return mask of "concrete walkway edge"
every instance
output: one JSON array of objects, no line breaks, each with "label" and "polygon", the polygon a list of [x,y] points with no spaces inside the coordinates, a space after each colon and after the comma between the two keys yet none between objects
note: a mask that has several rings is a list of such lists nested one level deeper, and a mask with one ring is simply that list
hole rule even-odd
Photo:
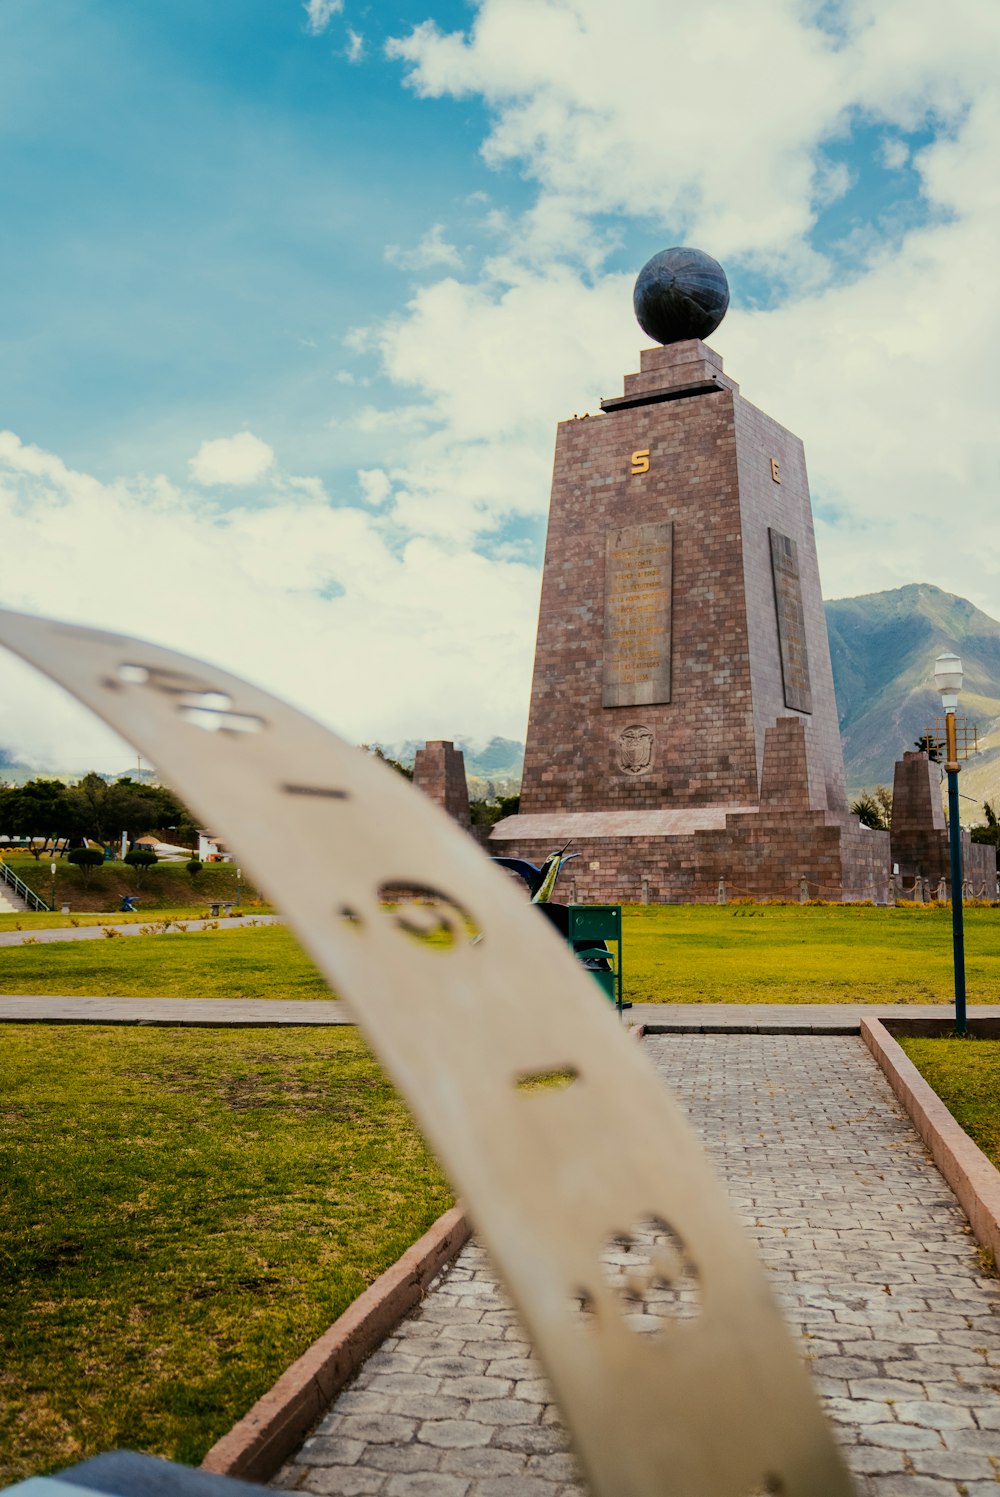
[{"label": "concrete walkway edge", "polygon": [[882,1022],[871,1017],[861,1020],[861,1035],[966,1215],[976,1238],[983,1248],[992,1253],[995,1264],[1000,1264],[1000,1173],[964,1130],[913,1064]]},{"label": "concrete walkway edge", "polygon": [[277,1472],[287,1457],[292,1454],[334,1397],[397,1324],[421,1300],[441,1270],[452,1263],[471,1235],[471,1226],[460,1204],[441,1216],[428,1231],[346,1309],[312,1346],[292,1364],[242,1419],[209,1450],[201,1464],[201,1469],[264,1483]]}]

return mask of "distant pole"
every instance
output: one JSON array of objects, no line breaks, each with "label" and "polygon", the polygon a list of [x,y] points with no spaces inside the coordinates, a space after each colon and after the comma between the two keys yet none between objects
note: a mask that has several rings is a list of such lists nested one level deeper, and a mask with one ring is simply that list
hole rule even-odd
[{"label": "distant pole", "polygon": [[952,921],[956,1023],[956,1030],[963,1035],[967,1032],[964,938],[963,880],[958,781],[959,766],[955,757],[955,713],[946,714],[947,752],[948,758],[945,766],[948,782],[950,869],[952,892]]},{"label": "distant pole", "polygon": [[54,912],[56,907],[56,864],[53,859],[50,863],[51,881],[51,890],[50,907]]},{"label": "distant pole", "polygon": [[957,751],[956,710],[963,677],[959,656],[949,653],[938,657],[935,667],[935,683],[940,693],[945,714],[946,744],[945,769],[948,783],[949,837],[956,1033],[967,1034],[966,984],[964,941],[963,880],[958,781],[959,765]]},{"label": "distant pole", "polygon": [[241,868],[237,866],[236,873],[236,907],[237,909],[241,908]]}]

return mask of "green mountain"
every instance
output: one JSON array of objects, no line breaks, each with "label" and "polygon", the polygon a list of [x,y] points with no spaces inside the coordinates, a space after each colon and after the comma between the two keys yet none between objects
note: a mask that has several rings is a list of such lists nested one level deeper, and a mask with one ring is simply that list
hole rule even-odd
[{"label": "green mountain", "polygon": [[[894,590],[825,603],[848,786],[851,793],[876,783],[892,784],[894,762],[932,725],[940,712],[939,697],[932,683],[936,655],[951,649],[961,656],[966,677],[958,711],[978,726],[980,754],[964,765],[960,785],[963,795],[978,800],[1000,798],[1000,624],[967,601],[929,584],[913,584]],[[963,805],[963,820],[982,818],[968,800]]]}]

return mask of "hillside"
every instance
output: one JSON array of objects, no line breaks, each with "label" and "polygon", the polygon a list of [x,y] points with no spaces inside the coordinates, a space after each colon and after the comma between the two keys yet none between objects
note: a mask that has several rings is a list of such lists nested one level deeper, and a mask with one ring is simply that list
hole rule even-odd
[{"label": "hillside", "polygon": [[[912,584],[899,589],[829,602],[825,604],[848,783],[851,793],[874,783],[892,783],[894,761],[910,748],[940,712],[938,695],[932,684],[935,657],[951,648],[961,656],[966,677],[959,710],[979,727],[981,754],[962,769],[961,792],[981,804],[983,798],[1000,799],[1000,624],[965,600],[928,584]],[[963,803],[963,820],[981,818],[969,799]]]}]

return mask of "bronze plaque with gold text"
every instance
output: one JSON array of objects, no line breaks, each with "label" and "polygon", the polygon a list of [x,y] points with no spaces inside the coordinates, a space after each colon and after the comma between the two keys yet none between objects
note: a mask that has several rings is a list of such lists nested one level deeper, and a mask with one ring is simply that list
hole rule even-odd
[{"label": "bronze plaque with gold text", "polygon": [[811,687],[797,549],[795,541],[769,527],[772,567],[785,705],[794,710],[812,714]]},{"label": "bronze plaque with gold text", "polygon": [[602,705],[608,707],[670,703],[671,696],[672,522],[661,522],[614,528],[607,531],[606,544]]}]

